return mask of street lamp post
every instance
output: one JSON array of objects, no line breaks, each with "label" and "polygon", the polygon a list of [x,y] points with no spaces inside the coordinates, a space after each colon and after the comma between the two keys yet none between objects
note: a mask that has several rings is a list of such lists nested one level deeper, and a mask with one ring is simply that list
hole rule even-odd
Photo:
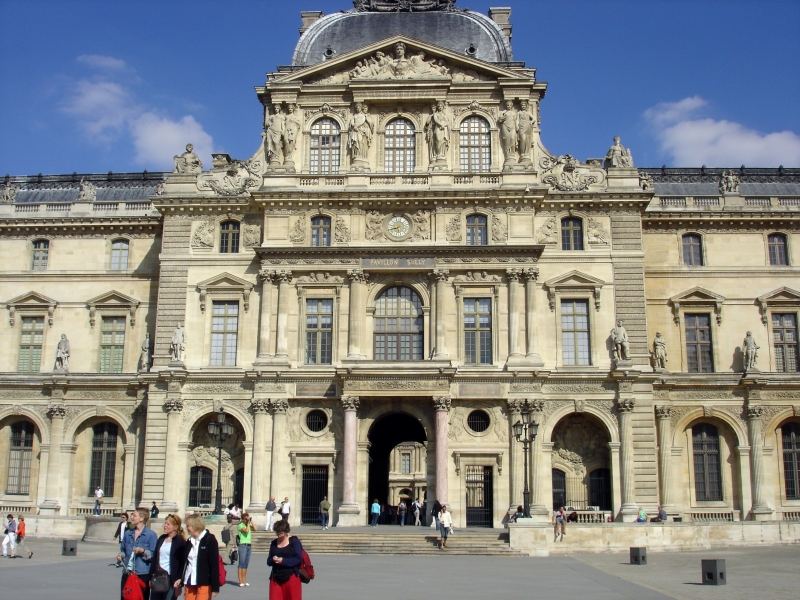
[{"label": "street lamp post", "polygon": [[221,485],[222,446],[224,442],[229,436],[233,434],[233,426],[226,422],[226,416],[224,408],[220,407],[216,414],[216,420],[212,420],[208,425],[208,432],[212,439],[216,441],[218,453],[217,476],[217,480],[214,515],[222,515],[222,483]]},{"label": "street lamp post", "polygon": [[530,493],[529,478],[530,474],[529,469],[529,457],[532,446],[537,434],[539,425],[531,419],[531,410],[524,410],[521,414],[522,420],[515,423],[513,428],[515,439],[523,444],[524,464],[524,468],[523,513],[525,518],[530,518]]}]

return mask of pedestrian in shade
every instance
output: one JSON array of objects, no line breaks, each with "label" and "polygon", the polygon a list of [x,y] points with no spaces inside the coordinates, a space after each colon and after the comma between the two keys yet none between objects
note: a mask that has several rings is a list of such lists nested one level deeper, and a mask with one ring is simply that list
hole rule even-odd
[{"label": "pedestrian in shade", "polygon": [[376,497],[371,505],[370,513],[371,515],[371,519],[370,526],[377,526],[381,510],[381,506]]},{"label": "pedestrian in shade", "polygon": [[273,521],[273,516],[277,508],[277,505],[275,501],[275,497],[271,496],[265,507],[266,521],[265,531],[272,531]]},{"label": "pedestrian in shade", "polygon": [[324,530],[328,529],[330,514],[331,503],[328,500],[326,495],[319,504],[320,518],[323,531]]}]

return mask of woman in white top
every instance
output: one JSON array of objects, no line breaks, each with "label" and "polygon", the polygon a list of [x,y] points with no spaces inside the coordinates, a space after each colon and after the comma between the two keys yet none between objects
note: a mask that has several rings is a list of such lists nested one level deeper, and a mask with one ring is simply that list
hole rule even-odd
[{"label": "woman in white top", "polygon": [[452,516],[446,505],[443,505],[440,513],[439,514],[439,525],[441,538],[440,543],[440,549],[447,547],[447,541],[450,530],[452,527]]},{"label": "woman in white top", "polygon": [[[177,581],[182,578],[185,567],[187,551],[180,516],[169,514],[165,519],[163,528],[164,533],[157,541],[153,559],[151,563],[151,581],[150,600],[173,600],[180,592],[180,585]],[[163,581],[165,575],[167,580],[167,590],[154,589],[159,587],[159,578]]]}]

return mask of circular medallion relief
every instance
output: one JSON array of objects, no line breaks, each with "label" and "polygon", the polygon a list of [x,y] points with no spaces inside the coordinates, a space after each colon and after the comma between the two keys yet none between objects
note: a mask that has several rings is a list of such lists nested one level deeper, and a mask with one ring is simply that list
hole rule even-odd
[{"label": "circular medallion relief", "polygon": [[309,430],[316,433],[323,431],[328,423],[328,416],[324,411],[317,409],[310,411],[306,416],[306,425]]},{"label": "circular medallion relief", "polygon": [[411,232],[411,223],[404,215],[393,215],[386,223],[386,232],[389,237],[396,240],[401,240],[406,238]]},{"label": "circular medallion relief", "polygon": [[483,410],[474,410],[467,416],[467,425],[469,429],[476,433],[483,433],[488,430],[491,422],[489,414]]}]

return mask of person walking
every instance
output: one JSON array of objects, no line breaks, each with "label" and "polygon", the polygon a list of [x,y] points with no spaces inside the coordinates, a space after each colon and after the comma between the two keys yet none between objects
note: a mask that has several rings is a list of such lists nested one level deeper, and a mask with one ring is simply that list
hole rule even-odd
[{"label": "person walking", "polygon": [[250,585],[247,581],[247,571],[249,567],[252,545],[252,534],[255,528],[252,523],[249,513],[243,512],[241,521],[238,526],[238,545],[238,575],[239,587],[245,587]]},{"label": "person walking", "polygon": [[321,524],[323,530],[327,530],[329,522],[330,515],[329,515],[331,504],[328,500],[326,495],[321,502],[319,506]]},{"label": "person walking", "polygon": [[301,564],[303,549],[299,539],[295,536],[289,536],[290,526],[287,520],[280,520],[272,527],[277,537],[271,542],[267,562],[271,569],[268,600],[302,600],[302,585],[297,571]]},{"label": "person walking", "polygon": [[448,510],[446,505],[442,505],[438,517],[440,533],[440,549],[447,548],[447,541],[450,530],[452,527],[452,515]]},{"label": "person walking", "polygon": [[199,515],[193,514],[186,517],[186,526],[189,537],[186,547],[186,555],[184,572],[182,578],[177,580],[178,586],[183,585],[185,593],[185,600],[211,600],[212,594],[216,595],[220,590],[219,573],[219,545],[214,535],[207,530],[203,519]]},{"label": "person walking", "polygon": [[291,510],[291,505],[287,495],[284,499],[280,506],[280,512],[283,520],[288,522]]},{"label": "person walking", "polygon": [[184,572],[187,552],[187,544],[185,540],[180,517],[169,513],[164,521],[163,529],[164,533],[158,538],[150,568],[150,595],[149,600],[172,600],[180,594],[180,586],[177,582],[181,579]]},{"label": "person walking", "polygon": [[381,507],[377,499],[374,499],[370,509],[371,519],[370,526],[375,527],[377,526],[379,515],[380,517]]},{"label": "person walking", "polygon": [[405,526],[407,510],[407,506],[404,500],[401,499],[398,508],[399,521],[401,526]]},{"label": "person walking", "polygon": [[432,522],[432,527],[439,528],[439,520],[438,522],[439,515],[442,509],[442,506],[437,498],[433,504],[431,512]]},{"label": "person walking", "polygon": [[157,519],[160,512],[160,511],[155,501],[154,500],[150,509],[150,519],[152,520]]},{"label": "person walking", "polygon": [[273,516],[277,508],[274,496],[271,496],[265,507],[266,520],[266,524],[265,531],[272,531],[273,521]]},{"label": "person walking", "polygon": [[420,516],[421,506],[418,498],[413,501],[412,508],[415,520],[414,526],[420,526],[421,524]]},{"label": "person walking", "polygon": [[566,518],[566,509],[562,505],[554,514],[554,541],[559,541],[559,536],[562,542],[565,535]]},{"label": "person walking", "polygon": [[[28,559],[31,559],[34,553],[29,548],[26,539],[27,539],[26,532],[26,525],[24,515],[20,514],[17,520],[17,528],[16,551],[23,556],[27,553]],[[23,546],[25,551],[23,553]]]},{"label": "person walking", "polygon": [[5,536],[2,543],[2,556],[5,558],[9,556],[8,552],[10,551],[10,557],[15,559],[17,532],[17,523],[12,514],[8,514],[5,526]]},{"label": "person walking", "polygon": [[101,514],[101,507],[102,501],[104,497],[104,493],[99,485],[95,487],[94,493],[95,501],[93,509],[93,515],[98,516]]},{"label": "person walking", "polygon": [[147,525],[149,518],[149,510],[145,508],[140,508],[131,512],[130,521],[131,527],[125,531],[120,546],[120,552],[117,556],[117,561],[122,562],[124,569],[121,584],[123,588],[130,573],[135,573],[145,584],[144,591],[145,599],[147,595],[147,591],[149,586],[151,562],[157,541],[157,536]]}]

